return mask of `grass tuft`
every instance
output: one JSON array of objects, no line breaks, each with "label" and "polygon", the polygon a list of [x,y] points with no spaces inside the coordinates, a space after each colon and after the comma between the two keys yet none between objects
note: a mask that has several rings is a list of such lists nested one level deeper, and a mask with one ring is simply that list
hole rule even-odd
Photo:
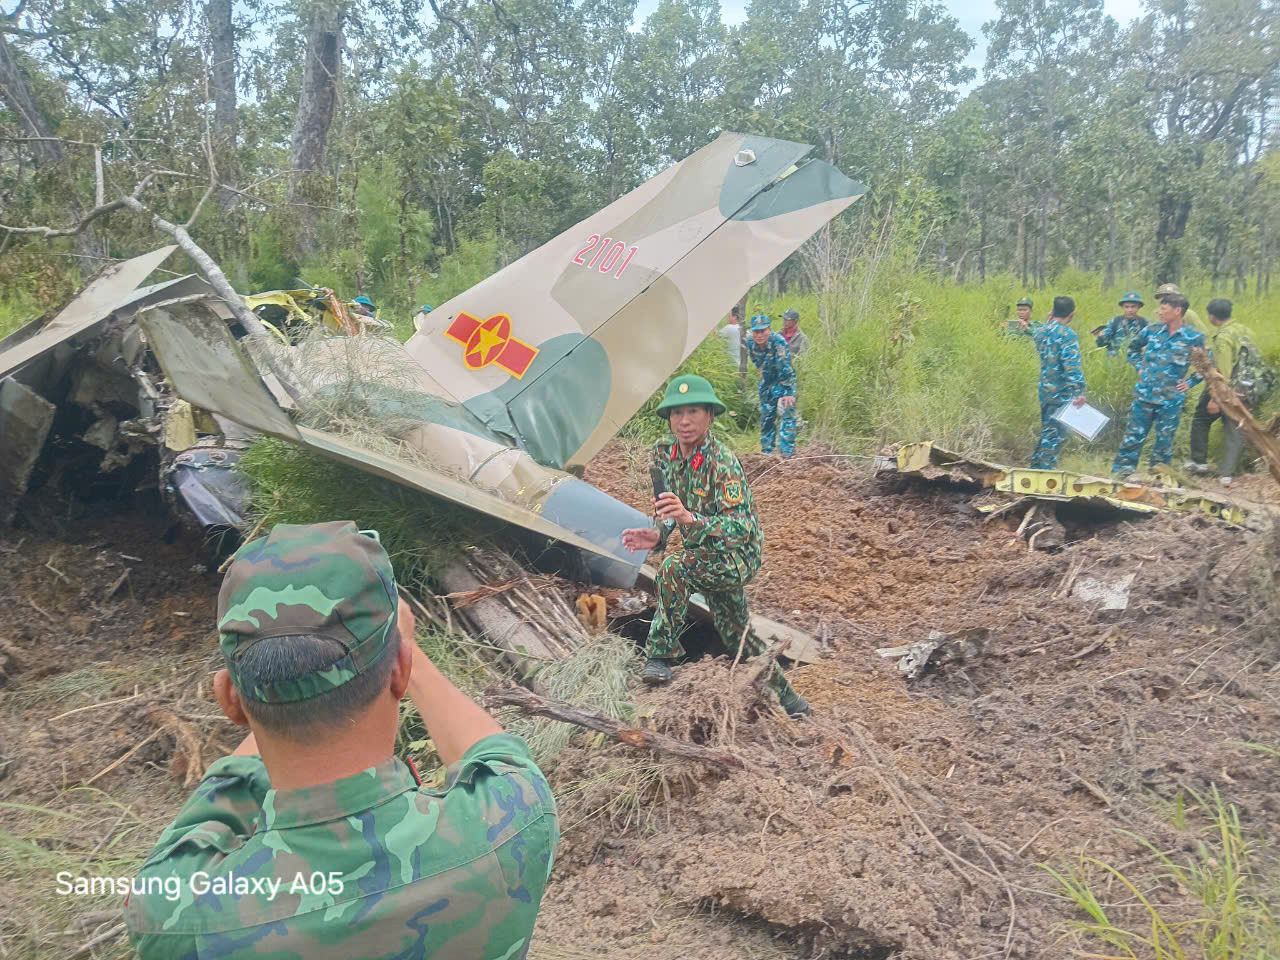
[{"label": "grass tuft", "polygon": [[[1156,876],[1137,878],[1097,858],[1082,857],[1079,863],[1064,872],[1042,865],[1087,919],[1076,920],[1066,936],[1075,939],[1081,948],[1077,955],[1150,960],[1263,960],[1280,956],[1280,920],[1271,908],[1280,878],[1274,864],[1258,864],[1258,849],[1242,828],[1238,808],[1224,800],[1214,786],[1206,797],[1190,791],[1191,807],[1180,796],[1175,809],[1175,825],[1184,824],[1193,832],[1192,852],[1181,859],[1124,830],[1151,853],[1160,869]],[[1099,890],[1117,885],[1128,891],[1129,902],[1108,909]],[[1096,953],[1089,944],[1098,942],[1121,953]]]}]

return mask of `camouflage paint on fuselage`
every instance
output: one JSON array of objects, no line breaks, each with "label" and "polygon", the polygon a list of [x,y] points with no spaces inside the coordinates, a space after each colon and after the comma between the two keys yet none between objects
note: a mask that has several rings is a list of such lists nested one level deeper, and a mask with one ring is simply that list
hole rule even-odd
[{"label": "camouflage paint on fuselage", "polygon": [[[801,163],[811,147],[781,140],[724,133],[716,141],[431,313],[405,348],[446,395],[458,401],[480,421],[545,465],[569,470],[584,465],[695,348],[741,294],[797,248],[803,241],[865,191],[825,162]],[[509,334],[539,351],[519,377],[500,363],[506,348],[495,341],[481,362],[448,332],[462,314],[476,318],[509,317]]]}]

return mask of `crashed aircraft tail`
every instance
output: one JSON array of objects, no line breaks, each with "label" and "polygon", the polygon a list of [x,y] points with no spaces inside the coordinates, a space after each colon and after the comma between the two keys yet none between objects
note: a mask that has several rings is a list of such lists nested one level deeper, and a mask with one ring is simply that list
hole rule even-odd
[{"label": "crashed aircraft tail", "polygon": [[604,446],[712,330],[742,294],[866,191],[827,163],[804,159],[812,147],[780,140],[725,132],[715,141],[516,262],[428,314],[405,348],[425,371],[424,389],[459,403],[481,428],[498,434],[542,464],[562,469],[579,468]]}]

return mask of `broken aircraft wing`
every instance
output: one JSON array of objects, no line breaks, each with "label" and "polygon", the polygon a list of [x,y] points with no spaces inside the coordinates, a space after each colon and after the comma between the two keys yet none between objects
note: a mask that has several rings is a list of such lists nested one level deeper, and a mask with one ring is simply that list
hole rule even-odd
[{"label": "broken aircraft wing", "polygon": [[[458,505],[473,509],[576,548],[595,582],[628,588],[634,582],[644,555],[625,551],[620,542],[624,526],[645,526],[651,521],[646,515],[616,502],[580,479],[550,470],[544,484],[529,492],[530,502],[523,503],[477,486],[475,482],[417,462],[409,462],[369,449],[335,433],[295,426],[264,384],[248,357],[230,334],[225,318],[218,314],[219,301],[208,300],[191,303],[159,303],[137,317],[164,372],[179,394],[191,404],[216,412],[248,428],[293,442],[336,460]],[[598,523],[601,515],[615,518],[605,526]]]},{"label": "broken aircraft wing", "polygon": [[485,430],[501,435],[543,465],[564,469],[579,468],[603,447],[709,333],[744,292],[866,191],[826,162],[804,160],[811,146],[774,139],[725,132],[715,141],[551,241],[431,312],[405,347],[426,373],[423,388],[461,404]]}]

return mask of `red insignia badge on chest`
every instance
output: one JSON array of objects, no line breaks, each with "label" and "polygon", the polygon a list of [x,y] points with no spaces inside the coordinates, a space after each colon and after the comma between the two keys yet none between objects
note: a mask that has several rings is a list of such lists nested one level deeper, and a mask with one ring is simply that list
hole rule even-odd
[{"label": "red insignia badge on chest", "polygon": [[700,469],[703,464],[705,459],[702,453],[699,450],[693,457],[690,462],[692,469],[696,470]]}]

